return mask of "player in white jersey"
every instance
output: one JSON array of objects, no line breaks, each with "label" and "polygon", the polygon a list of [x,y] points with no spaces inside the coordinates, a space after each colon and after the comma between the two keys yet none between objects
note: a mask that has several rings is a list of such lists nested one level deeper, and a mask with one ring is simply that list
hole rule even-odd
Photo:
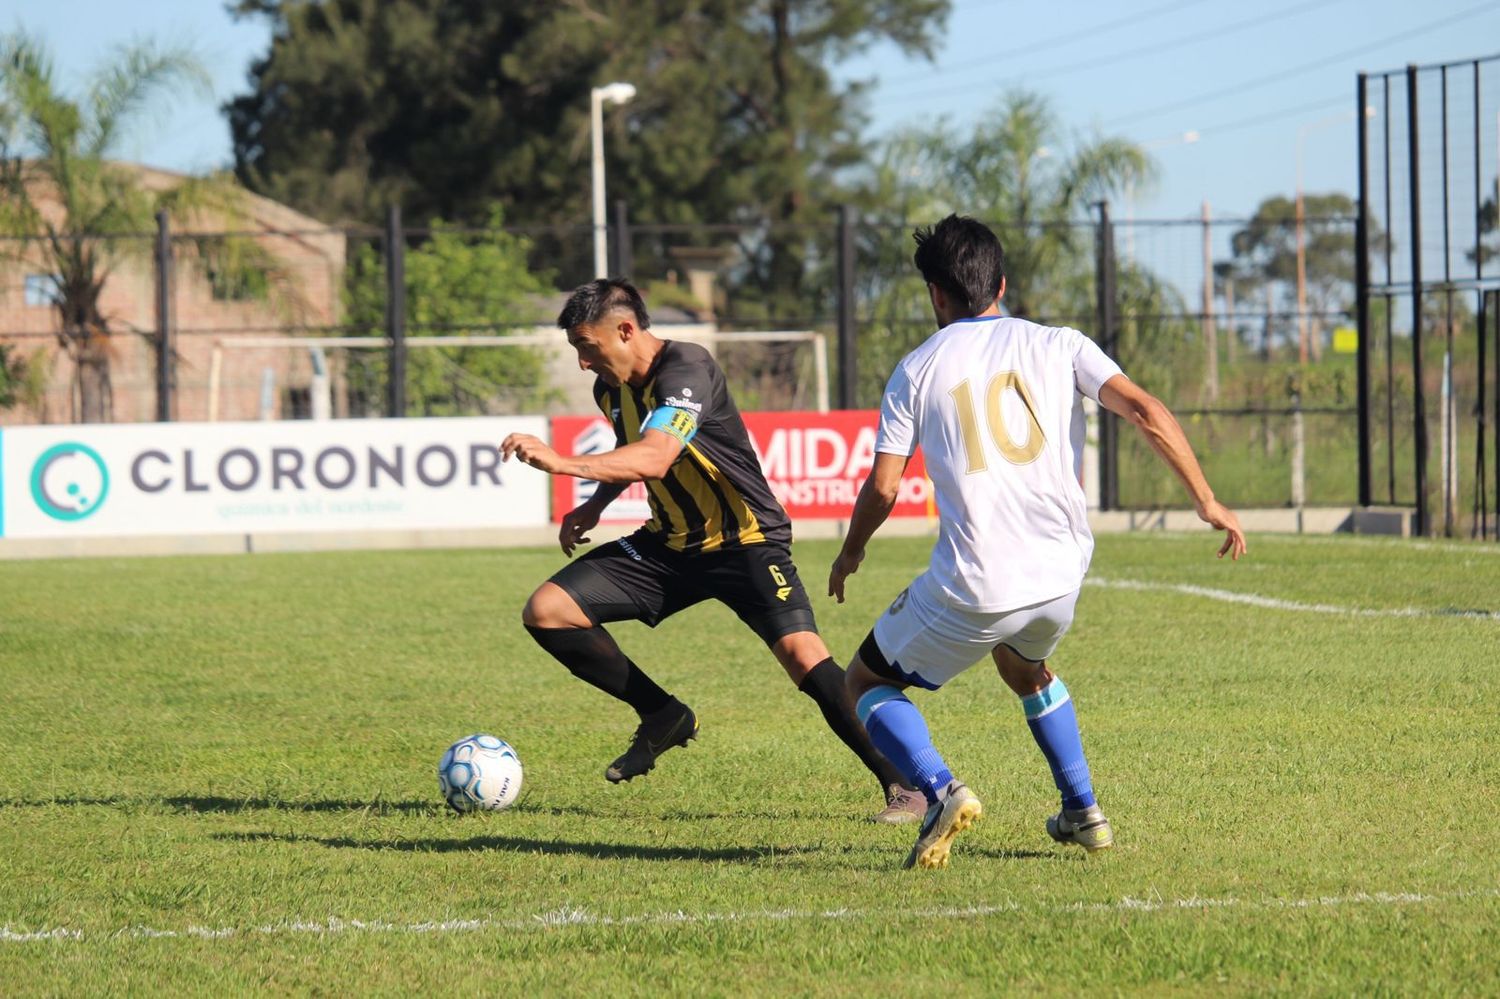
[{"label": "player in white jersey", "polygon": [[1003,681],[1020,697],[1026,718],[1061,793],[1061,809],[1045,823],[1051,838],[1095,851],[1113,845],[1113,829],[1096,801],[1070,695],[1045,663],[1069,627],[1093,548],[1079,472],[1083,447],[1083,395],[1137,426],[1183,482],[1202,520],[1227,533],[1218,556],[1244,554],[1245,540],[1236,516],[1216,500],[1179,425],[1162,402],[1133,384],[1093,342],[1074,329],[1044,327],[998,313],[1005,286],[1003,249],[991,230],[975,220],[951,215],[934,227],[916,230],[915,264],[925,278],[940,330],[898,364],[883,395],[875,462],[854,507],[848,534],[830,572],[829,593],[843,602],[846,578],[858,570],[868,541],[893,507],[907,461],[920,446],[936,495],[941,530],[929,565],[879,618],[847,672],[848,690],[876,747],[928,798],[929,809],[905,866],[946,867],[952,839],[982,814],[980,799],[954,777],[933,745],[925,721],[903,692],[909,685],[935,689],[982,658],[992,656]]}]

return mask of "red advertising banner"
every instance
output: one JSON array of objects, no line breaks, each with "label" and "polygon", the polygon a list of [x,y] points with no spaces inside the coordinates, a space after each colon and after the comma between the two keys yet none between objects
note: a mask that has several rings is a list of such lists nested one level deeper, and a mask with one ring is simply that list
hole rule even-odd
[{"label": "red advertising banner", "polygon": [[[746,413],[742,415],[772,491],[793,518],[847,518],[863,482],[873,464],[878,410],[850,410],[825,413],[807,412]],[[555,448],[565,454],[597,453],[615,448],[613,430],[602,416],[553,418],[551,439]],[[930,516],[932,489],[919,451],[908,464],[892,516]],[[604,518],[607,523],[641,522],[650,518],[645,485],[636,483],[610,505]],[[592,496],[597,484],[565,476],[553,477],[553,522]]]}]

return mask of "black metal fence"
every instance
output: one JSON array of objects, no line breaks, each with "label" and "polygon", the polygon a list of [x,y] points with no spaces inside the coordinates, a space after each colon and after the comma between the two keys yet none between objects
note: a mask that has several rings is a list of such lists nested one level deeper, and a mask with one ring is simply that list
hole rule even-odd
[{"label": "black metal fence", "polygon": [[[410,415],[561,411],[587,407],[587,379],[576,371],[552,322],[567,290],[593,277],[591,227],[414,228],[394,213],[384,228],[177,234],[169,229],[113,241],[117,261],[104,297],[112,327],[112,406],[117,420]],[[1008,308],[1043,324],[1075,326],[1099,341],[1137,381],[1163,398],[1178,413],[1221,499],[1239,506],[1348,505],[1359,499],[1360,476],[1353,305],[1354,219],[1213,219],[1134,220],[1100,203],[1088,219],[1025,226],[990,220],[1008,249]],[[924,285],[911,264],[911,222],[858,218],[848,210],[818,226],[661,225],[636,223],[619,203],[609,224],[610,270],[640,283],[660,326],[670,330],[783,336],[720,337],[718,350],[743,408],[812,408],[819,400],[813,382],[826,373],[834,407],[875,407],[893,364],[934,329]],[[59,312],[36,260],[13,248],[0,324],[0,344],[21,345],[48,373],[41,394],[12,409],[6,418],[66,423],[79,412],[73,360],[59,346]],[[1181,488],[1138,436],[1107,417],[1100,424],[1102,504],[1108,508],[1161,508],[1186,504]],[[1376,393],[1373,400],[1404,420],[1400,392]],[[829,347],[826,368],[815,354],[820,341]],[[1303,243],[1318,248],[1313,260],[1301,261]]]},{"label": "black metal fence", "polygon": [[1362,504],[1388,504],[1412,508],[1418,533],[1500,539],[1494,512],[1500,492],[1500,451],[1492,427],[1500,421],[1500,411],[1493,410],[1500,373],[1490,371],[1486,355],[1500,356],[1496,293],[1500,288],[1500,238],[1496,215],[1500,200],[1500,55],[1359,76],[1356,108],[1359,113],[1359,241],[1356,306],[1360,353],[1359,499]]}]

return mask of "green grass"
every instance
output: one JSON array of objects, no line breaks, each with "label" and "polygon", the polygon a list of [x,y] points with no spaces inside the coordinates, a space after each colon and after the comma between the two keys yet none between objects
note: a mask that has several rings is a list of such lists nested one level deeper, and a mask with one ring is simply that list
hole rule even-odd
[{"label": "green grass", "polygon": [[[1118,848],[1095,858],[1053,847],[1041,828],[1056,796],[1013,697],[982,667],[919,701],[950,764],[985,800],[986,820],[959,839],[948,871],[899,871],[914,831],[868,824],[877,789],[752,636],[721,606],[697,607],[655,630],[619,625],[621,644],[700,714],[703,738],[630,786],[607,786],[601,771],[626,742],[634,717],[541,656],[517,622],[526,593],[562,562],[552,551],[373,553],[7,563],[0,572],[0,924],[14,934],[66,928],[82,938],[0,942],[0,990],[8,994],[191,992],[835,994],[960,992],[1497,993],[1500,976],[1490,931],[1500,920],[1500,864],[1487,825],[1499,806],[1500,621],[1444,615],[1447,610],[1500,609],[1500,551],[1475,546],[1257,536],[1242,564],[1216,562],[1208,535],[1102,537],[1093,572],[1100,579],[1192,584],[1310,603],[1433,610],[1434,617],[1351,617],[1251,607],[1169,592],[1089,587],[1054,664],[1075,694],[1100,796],[1118,828]],[[449,740],[482,729],[511,740],[526,763],[527,792],[510,812],[459,818],[440,806],[432,767]],[[847,659],[879,611],[926,559],[923,541],[877,543],[843,607],[815,599],[832,648]],[[833,546],[806,542],[796,548],[803,576],[819,594]],[[403,928],[448,920],[482,921],[427,933]],[[292,924],[334,921],[337,932],[295,932]],[[185,935],[193,927],[235,932],[213,938]]]}]

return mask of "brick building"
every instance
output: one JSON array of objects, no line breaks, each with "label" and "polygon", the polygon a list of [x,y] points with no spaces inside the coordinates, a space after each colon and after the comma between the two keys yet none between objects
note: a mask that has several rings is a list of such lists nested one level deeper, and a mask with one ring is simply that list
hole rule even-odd
[{"label": "brick building", "polygon": [[[176,339],[176,420],[208,420],[215,346],[295,328],[329,328],[340,323],[346,235],[276,202],[246,193],[238,218],[203,210],[172,222],[171,323]],[[157,278],[152,233],[112,238],[114,262],[100,296],[101,311],[110,325],[110,368],[115,422],[152,421],[156,416],[155,335]],[[35,359],[44,373],[40,399],[0,414],[5,423],[67,423],[75,420],[74,364],[56,340],[60,321],[52,301],[53,281],[40,250],[11,241],[11,252],[0,254],[0,341]],[[218,418],[253,419],[263,415],[284,416],[311,379],[309,352],[283,348],[231,349],[220,350]],[[187,179],[183,175],[132,164],[116,164],[134,173],[142,188],[165,191]],[[42,211],[57,210],[45,191],[32,194]]]}]

